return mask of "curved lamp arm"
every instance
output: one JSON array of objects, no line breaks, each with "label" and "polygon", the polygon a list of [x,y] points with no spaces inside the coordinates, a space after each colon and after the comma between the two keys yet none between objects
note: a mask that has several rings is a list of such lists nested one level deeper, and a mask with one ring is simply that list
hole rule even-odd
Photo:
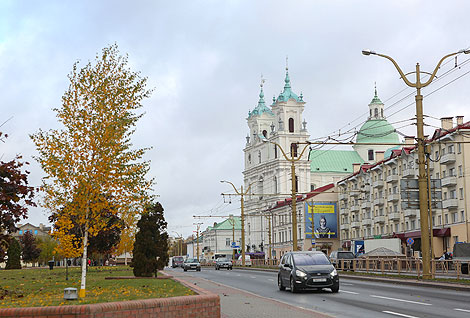
[{"label": "curved lamp arm", "polygon": [[424,87],[430,84],[434,78],[443,61],[449,57],[453,56],[460,53],[464,53],[466,52],[462,50],[462,51],[452,53],[445,56],[440,60],[433,72],[429,79],[423,84],[422,83],[422,87]]},{"label": "curved lamp arm", "polygon": [[416,83],[412,83],[408,80],[403,72],[399,66],[394,59],[388,56],[383,54],[376,53],[374,54],[385,58],[391,61],[394,65],[399,73],[401,77],[408,86],[412,87],[416,87]]}]

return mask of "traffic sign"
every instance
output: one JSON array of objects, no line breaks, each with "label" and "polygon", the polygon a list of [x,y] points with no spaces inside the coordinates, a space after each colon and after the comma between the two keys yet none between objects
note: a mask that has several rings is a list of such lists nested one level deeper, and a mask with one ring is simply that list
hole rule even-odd
[{"label": "traffic sign", "polygon": [[408,238],[406,241],[408,245],[412,245],[414,243],[414,239],[412,238]]}]

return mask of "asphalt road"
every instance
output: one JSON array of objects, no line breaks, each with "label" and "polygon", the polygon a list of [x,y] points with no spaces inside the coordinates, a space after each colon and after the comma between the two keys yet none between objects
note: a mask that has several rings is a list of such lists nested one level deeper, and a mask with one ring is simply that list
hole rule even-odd
[{"label": "asphalt road", "polygon": [[[406,317],[410,318],[417,317],[470,317],[470,292],[452,290],[429,287],[412,286],[401,284],[374,282],[363,280],[340,278],[340,293],[334,294],[328,289],[309,291],[303,291],[294,295],[288,291],[279,291],[277,287],[277,273],[252,270],[221,270],[217,271],[212,268],[203,268],[201,272],[189,271],[185,273],[256,294],[260,296],[286,303],[297,307],[310,309],[338,317],[364,318],[373,317]],[[172,270],[182,272],[182,269],[178,268]]]}]

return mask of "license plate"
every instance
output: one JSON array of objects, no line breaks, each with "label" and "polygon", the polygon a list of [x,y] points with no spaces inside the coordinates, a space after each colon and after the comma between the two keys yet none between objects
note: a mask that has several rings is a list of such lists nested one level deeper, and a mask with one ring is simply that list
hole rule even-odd
[{"label": "license plate", "polygon": [[312,279],[312,282],[326,282],[326,278],[318,278],[316,279]]}]

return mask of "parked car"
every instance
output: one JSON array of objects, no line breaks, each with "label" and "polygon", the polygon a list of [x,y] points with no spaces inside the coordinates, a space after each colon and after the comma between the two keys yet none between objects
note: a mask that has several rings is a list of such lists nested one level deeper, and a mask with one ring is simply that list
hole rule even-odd
[{"label": "parked car", "polygon": [[342,263],[343,259],[344,261],[343,269],[348,270],[348,269],[353,270],[353,265],[352,260],[356,258],[355,257],[354,253],[349,251],[332,251],[330,255],[330,261],[335,268],[342,267]]},{"label": "parked car", "polygon": [[215,267],[216,270],[220,270],[220,268],[227,268],[228,270],[232,270],[233,268],[233,266],[232,261],[226,258],[219,258],[216,260]]},{"label": "parked car", "polygon": [[[245,266],[252,266],[252,263],[250,255],[245,255]],[[242,263],[242,255],[240,255],[237,260],[236,265],[240,266],[244,265]]]},{"label": "parked car", "polygon": [[339,277],[335,268],[324,253],[319,251],[311,251],[307,252],[287,252],[282,258],[279,266],[278,279],[278,288],[282,291],[289,287],[291,292],[294,293],[302,289],[315,289],[330,288],[333,293],[337,293],[339,290]]},{"label": "parked car", "polygon": [[201,265],[197,259],[189,258],[184,261],[183,266],[182,266],[184,271],[191,270],[201,271]]},{"label": "parked car", "polygon": [[172,259],[172,268],[178,267],[182,267],[184,260],[183,256],[174,256]]}]

